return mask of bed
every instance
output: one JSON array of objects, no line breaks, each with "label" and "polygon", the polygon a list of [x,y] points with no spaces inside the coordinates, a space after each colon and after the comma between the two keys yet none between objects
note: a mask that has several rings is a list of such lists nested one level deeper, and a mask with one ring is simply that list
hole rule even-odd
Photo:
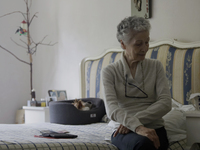
[{"label": "bed", "polygon": [[[0,127],[0,150],[5,150],[9,149],[16,150],[20,149],[19,150],[23,149],[28,150],[34,150],[36,149],[41,150],[45,150],[49,149],[54,150],[94,150],[92,149],[99,150],[108,150],[112,149],[113,150],[117,149],[111,144],[105,140],[105,137],[110,135],[112,130],[108,127],[106,123],[98,123],[83,125],[65,125],[49,123],[42,123],[40,124],[11,124],[7,125],[1,124]],[[78,135],[78,138],[72,139],[54,139],[34,137],[36,135],[40,135],[40,130],[48,130],[61,131],[66,130],[70,132],[72,134]]]},{"label": "bed", "polygon": [[[150,47],[146,55],[146,58],[156,59],[160,60],[163,65],[166,75],[171,93],[172,99],[173,108],[164,118],[170,144],[169,150],[178,150],[186,148],[186,119],[185,115],[187,111],[191,111],[195,109],[188,101],[191,93],[200,93],[200,42],[185,43],[179,42],[175,40],[168,39],[152,42],[150,42]],[[107,50],[99,56],[86,58],[81,62],[81,97],[94,97],[103,98],[101,76],[101,69],[111,63],[115,62],[120,59],[122,50],[121,48],[112,48]]]},{"label": "bed", "polygon": [[[200,42],[190,43],[183,43],[172,40],[162,40],[150,43],[150,48],[146,56],[147,58],[158,59],[161,61],[165,69],[166,75],[169,81],[169,86],[172,97],[173,108],[164,118],[170,144],[169,150],[182,150],[185,148],[186,144],[185,112],[194,110],[193,105],[189,104],[188,100],[191,93],[200,93]],[[15,149],[24,149],[28,150],[37,149],[41,150],[45,149],[68,150],[118,150],[115,146],[110,143],[110,136],[113,131],[109,125],[108,127],[109,120],[105,115],[100,122],[82,125],[68,125],[52,123],[28,124],[0,124],[0,150]],[[121,48],[112,48],[107,50],[101,55],[94,57],[90,57],[83,59],[80,65],[80,98],[99,98],[103,99],[102,92],[101,73],[101,69],[110,63],[117,61],[120,57],[122,50]],[[61,131],[66,130],[73,134],[78,135],[78,137],[73,139],[54,139],[34,137],[40,135],[40,130],[48,130]]]}]

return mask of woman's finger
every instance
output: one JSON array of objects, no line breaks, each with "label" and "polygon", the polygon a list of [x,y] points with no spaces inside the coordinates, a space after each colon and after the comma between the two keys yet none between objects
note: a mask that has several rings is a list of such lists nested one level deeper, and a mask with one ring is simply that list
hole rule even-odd
[{"label": "woman's finger", "polygon": [[152,130],[153,141],[156,148],[158,149],[160,147],[160,143],[159,138],[155,130]]},{"label": "woman's finger", "polygon": [[114,134],[113,137],[117,137],[116,136],[119,132],[119,127]]},{"label": "woman's finger", "polygon": [[126,134],[130,132],[130,130],[128,128],[125,133]]},{"label": "woman's finger", "polygon": [[130,130],[122,125],[120,125],[116,131],[113,136],[114,138],[118,133],[122,134],[126,134],[130,132]]},{"label": "woman's finger", "polygon": [[130,130],[124,126],[122,125],[121,125],[119,133],[122,134],[126,134],[130,132]]},{"label": "woman's finger", "polygon": [[154,144],[154,145],[156,148],[157,150],[160,146],[160,142],[158,136],[153,134],[148,134],[147,136]]},{"label": "woman's finger", "polygon": [[123,132],[123,125],[120,125],[119,128],[119,133],[122,134]]},{"label": "woman's finger", "polygon": [[113,136],[114,138],[119,132],[120,134],[121,130],[122,125],[120,125],[116,131]]},{"label": "woman's finger", "polygon": [[121,129],[121,134],[125,134],[125,133],[127,129],[126,127],[122,126]]},{"label": "woman's finger", "polygon": [[154,138],[154,144],[157,149],[161,146],[160,145],[159,137],[156,135]]},{"label": "woman's finger", "polygon": [[157,135],[156,131],[154,129],[150,129],[143,126],[139,126],[137,130],[136,128],[136,133],[147,137],[148,138],[154,143],[154,145],[156,148],[157,150],[160,146],[160,144],[159,137]]}]

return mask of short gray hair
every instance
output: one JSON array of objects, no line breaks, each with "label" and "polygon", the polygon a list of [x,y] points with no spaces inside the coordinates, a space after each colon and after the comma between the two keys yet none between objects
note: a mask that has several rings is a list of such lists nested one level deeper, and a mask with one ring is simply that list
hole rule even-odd
[{"label": "short gray hair", "polygon": [[148,20],[145,19],[141,17],[134,16],[130,16],[130,17],[124,19],[118,24],[117,29],[117,38],[120,43],[121,39],[124,43],[128,44],[130,42],[131,38],[132,31],[138,32],[145,31],[149,31],[151,27],[151,26]]}]

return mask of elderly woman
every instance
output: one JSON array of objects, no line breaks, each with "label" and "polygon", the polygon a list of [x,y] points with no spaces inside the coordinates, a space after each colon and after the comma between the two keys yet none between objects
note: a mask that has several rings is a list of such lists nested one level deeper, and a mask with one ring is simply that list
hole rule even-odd
[{"label": "elderly woman", "polygon": [[112,143],[117,146],[121,150],[167,150],[169,144],[168,141],[166,131],[164,127],[164,121],[162,118],[165,114],[171,110],[171,97],[164,71],[162,64],[157,60],[144,58],[149,47],[149,35],[150,25],[148,21],[140,17],[133,16],[123,19],[117,27],[117,38],[124,50],[119,61],[116,62],[109,65],[102,70],[102,78],[104,90],[104,96],[107,115],[112,121],[108,124],[112,124],[115,128],[115,131],[111,137]]}]

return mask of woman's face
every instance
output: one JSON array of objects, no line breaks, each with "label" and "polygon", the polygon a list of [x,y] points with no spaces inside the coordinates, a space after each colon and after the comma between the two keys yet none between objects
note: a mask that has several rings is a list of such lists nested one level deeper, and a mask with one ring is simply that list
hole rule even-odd
[{"label": "woman's face", "polygon": [[130,40],[129,44],[124,44],[121,40],[121,45],[122,47],[125,51],[125,55],[129,62],[130,61],[140,61],[145,59],[146,52],[148,51],[149,47],[149,40],[150,40],[149,36],[149,32],[147,31],[143,31],[135,33],[133,31],[131,42]]}]

